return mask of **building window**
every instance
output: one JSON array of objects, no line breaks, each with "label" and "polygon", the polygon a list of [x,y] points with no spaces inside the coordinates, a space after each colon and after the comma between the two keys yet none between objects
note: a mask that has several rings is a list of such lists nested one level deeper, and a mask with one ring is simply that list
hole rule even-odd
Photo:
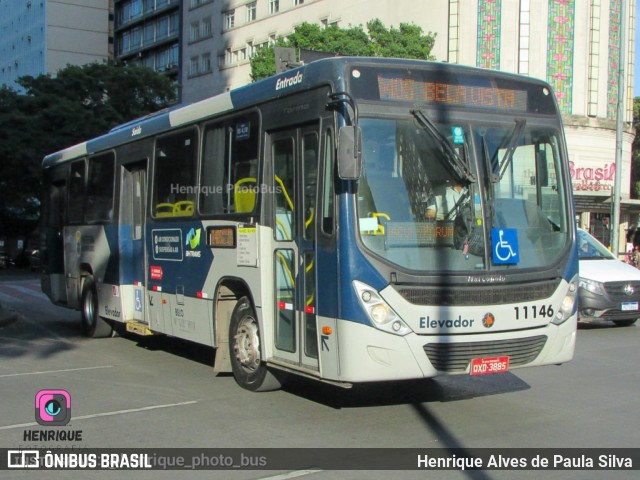
[{"label": "building window", "polygon": [[190,41],[192,42],[196,42],[200,37],[200,26],[199,22],[192,22],[190,26]]},{"label": "building window", "polygon": [[304,0],[294,0],[294,6],[296,6],[304,4]]},{"label": "building window", "polygon": [[180,16],[178,12],[171,14],[169,18],[169,35],[178,35],[180,30]]},{"label": "building window", "polygon": [[168,52],[169,58],[168,67],[171,68],[177,68],[179,63],[179,44],[175,43],[169,48]]},{"label": "building window", "polygon": [[269,14],[272,15],[279,12],[279,0],[269,0]]},{"label": "building window", "polygon": [[247,4],[246,17],[247,24],[248,23],[256,20],[256,2],[255,2]]},{"label": "building window", "polygon": [[169,31],[169,24],[168,17],[163,17],[158,20],[156,34],[156,39],[160,39],[168,37]]},{"label": "building window", "polygon": [[145,46],[150,44],[154,42],[155,38],[155,24],[151,23],[145,25],[144,30],[144,37],[143,41]]},{"label": "building window", "polygon": [[200,37],[203,38],[207,38],[212,36],[212,28],[211,17],[209,17],[202,20],[201,19],[200,28]]},{"label": "building window", "polygon": [[200,64],[201,72],[202,73],[210,73],[212,70],[211,59],[211,55],[210,53],[206,53],[202,55]]},{"label": "building window", "polygon": [[190,62],[190,67],[189,72],[190,76],[194,76],[199,74],[199,57],[191,57]]},{"label": "building window", "polygon": [[230,29],[234,28],[235,24],[235,10],[231,10],[224,13],[224,23],[225,29]]}]

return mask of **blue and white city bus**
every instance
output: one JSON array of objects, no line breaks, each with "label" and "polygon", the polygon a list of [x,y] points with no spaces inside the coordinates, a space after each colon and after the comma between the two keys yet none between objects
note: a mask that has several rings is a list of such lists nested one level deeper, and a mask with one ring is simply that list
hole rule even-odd
[{"label": "blue and white city bus", "polygon": [[283,373],[293,373],[347,387],[357,382],[426,378],[444,374],[485,374],[569,361],[573,356],[576,334],[577,252],[567,150],[557,105],[549,85],[537,79],[466,67],[409,60],[346,57],[321,60],[188,106],[179,106],[113,129],[107,134],[47,156],[43,164],[46,189],[43,215],[45,228],[43,288],[54,303],[80,310],[84,332],[91,337],[109,336],[119,323],[139,335],[165,334],[216,348],[215,372],[232,372],[240,386],[253,391],[278,388]]}]

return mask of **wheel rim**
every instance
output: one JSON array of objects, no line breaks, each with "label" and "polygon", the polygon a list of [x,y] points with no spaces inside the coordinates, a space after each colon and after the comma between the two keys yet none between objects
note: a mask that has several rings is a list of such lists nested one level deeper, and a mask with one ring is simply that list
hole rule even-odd
[{"label": "wheel rim", "polygon": [[88,290],[85,296],[85,301],[83,307],[84,316],[88,326],[92,325],[94,321],[94,296],[92,290]]},{"label": "wheel rim", "polygon": [[257,324],[254,318],[250,316],[245,316],[241,321],[236,331],[234,348],[236,358],[241,367],[250,373],[256,371],[260,365],[260,345]]}]

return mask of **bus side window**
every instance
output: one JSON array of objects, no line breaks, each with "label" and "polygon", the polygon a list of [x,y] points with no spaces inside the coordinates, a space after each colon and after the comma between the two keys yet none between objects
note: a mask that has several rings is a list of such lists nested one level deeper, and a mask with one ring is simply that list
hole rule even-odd
[{"label": "bus side window", "polygon": [[201,179],[199,205],[200,212],[206,214],[223,213],[225,204],[224,200],[225,186],[224,176],[225,166],[225,129],[223,125],[215,125],[206,129],[204,136],[203,155],[201,167]]},{"label": "bus side window", "polygon": [[85,220],[88,222],[110,221],[113,219],[114,181],[115,168],[114,164],[115,160],[113,152],[96,156],[89,158],[89,163],[85,212]]},{"label": "bus side window", "polygon": [[80,223],[83,218],[85,199],[85,180],[86,168],[84,159],[80,161],[72,164],[70,170],[70,174],[68,196],[68,206],[67,210],[68,216],[68,221],[71,223]]},{"label": "bus side window", "polygon": [[199,209],[201,214],[245,213],[252,213],[255,209],[259,193],[258,168],[259,136],[260,128],[258,115],[254,112],[209,126],[205,129],[199,191]]},{"label": "bus side window", "polygon": [[155,157],[152,212],[156,218],[165,217],[186,217],[194,215],[194,201],[196,186],[197,133],[195,129],[191,129],[159,138],[156,144]]}]

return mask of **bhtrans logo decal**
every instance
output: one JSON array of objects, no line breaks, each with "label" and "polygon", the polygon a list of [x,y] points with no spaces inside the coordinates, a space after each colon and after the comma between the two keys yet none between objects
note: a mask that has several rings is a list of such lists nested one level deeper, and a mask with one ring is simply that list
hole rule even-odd
[{"label": "bhtrans logo decal", "polygon": [[190,248],[185,251],[185,257],[192,257],[201,258],[201,250],[195,250],[199,247],[201,240],[201,233],[202,229],[200,228],[195,229],[191,228],[187,234],[186,239],[185,246]]},{"label": "bhtrans logo decal", "polygon": [[277,80],[275,89],[276,91],[287,88],[291,87],[300,83],[303,81],[303,73],[297,72],[295,76],[290,77],[280,78]]}]

